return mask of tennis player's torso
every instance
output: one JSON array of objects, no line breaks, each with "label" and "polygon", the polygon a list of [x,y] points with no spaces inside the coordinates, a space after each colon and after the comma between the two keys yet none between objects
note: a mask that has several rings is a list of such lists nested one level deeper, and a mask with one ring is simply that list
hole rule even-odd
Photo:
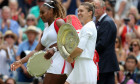
[{"label": "tennis player's torso", "polygon": [[50,26],[44,29],[43,35],[41,39],[41,41],[42,45],[46,47],[48,50],[49,47],[57,42],[57,34],[54,27],[54,21]]}]

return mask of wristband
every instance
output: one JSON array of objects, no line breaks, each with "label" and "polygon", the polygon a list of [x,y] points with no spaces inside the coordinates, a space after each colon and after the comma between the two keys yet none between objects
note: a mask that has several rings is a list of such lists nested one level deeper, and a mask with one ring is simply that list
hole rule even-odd
[{"label": "wristband", "polygon": [[56,53],[58,51],[56,47],[53,47],[53,49]]}]

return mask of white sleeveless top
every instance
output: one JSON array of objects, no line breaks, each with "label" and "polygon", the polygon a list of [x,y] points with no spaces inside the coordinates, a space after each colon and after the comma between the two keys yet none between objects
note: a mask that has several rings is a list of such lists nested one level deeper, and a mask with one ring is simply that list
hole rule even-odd
[{"label": "white sleeveless top", "polygon": [[50,26],[44,29],[43,35],[41,39],[41,41],[42,45],[46,47],[48,50],[50,46],[56,43],[57,43],[57,35],[56,31],[54,27],[54,21]]},{"label": "white sleeveless top", "polygon": [[[41,39],[41,44],[47,48],[45,49],[49,49],[50,46],[56,43],[57,43],[57,35],[56,31],[54,27],[54,21],[50,26],[44,29],[43,35]],[[50,67],[47,71],[49,73],[57,74],[61,74],[63,68],[64,62],[64,60],[60,54],[58,50],[57,53],[56,51],[52,57],[53,62],[52,63]],[[69,74],[71,72],[72,68],[70,63],[66,62],[65,66],[64,73]]]}]

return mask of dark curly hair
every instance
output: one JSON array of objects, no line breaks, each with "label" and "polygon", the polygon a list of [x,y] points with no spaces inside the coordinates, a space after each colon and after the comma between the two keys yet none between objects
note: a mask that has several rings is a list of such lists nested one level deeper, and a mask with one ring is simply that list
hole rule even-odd
[{"label": "dark curly hair", "polygon": [[[65,10],[61,4],[61,3],[56,0],[52,0],[49,2],[45,2],[44,5],[45,6],[49,9],[51,9],[52,8],[54,12],[53,11],[54,17],[55,18],[65,18],[66,14]],[[48,4],[50,5],[45,5]]]}]

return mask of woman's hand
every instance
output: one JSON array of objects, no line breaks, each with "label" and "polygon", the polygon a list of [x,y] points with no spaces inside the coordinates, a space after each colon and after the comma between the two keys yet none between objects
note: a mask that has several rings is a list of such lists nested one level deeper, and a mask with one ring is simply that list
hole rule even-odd
[{"label": "woman's hand", "polygon": [[17,61],[10,65],[11,67],[11,71],[15,71],[17,68],[21,67],[22,63],[20,59],[19,61]]},{"label": "woman's hand", "polygon": [[51,50],[47,50],[45,56],[44,54],[45,59],[50,59],[54,54],[55,53],[53,49],[49,49]]},{"label": "woman's hand", "polygon": [[74,59],[69,56],[68,56],[67,60],[69,63],[73,63],[74,61]]}]

